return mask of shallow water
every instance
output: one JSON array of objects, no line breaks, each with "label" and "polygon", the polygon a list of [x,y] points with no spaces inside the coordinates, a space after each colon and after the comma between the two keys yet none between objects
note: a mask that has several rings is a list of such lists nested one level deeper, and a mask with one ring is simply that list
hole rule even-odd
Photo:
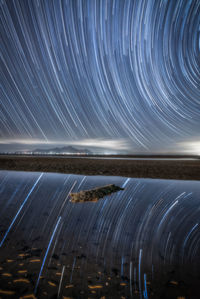
[{"label": "shallow water", "polygon": [[[198,291],[200,275],[200,181],[183,181],[140,179],[132,179],[119,177],[87,176],[46,173],[0,171],[0,297],[5,292],[9,291],[12,298],[34,293],[39,298],[96,298],[158,298],[198,298]],[[101,186],[107,184],[115,184],[126,189],[104,198],[95,203],[91,202],[74,204],[69,201],[69,193]]]}]

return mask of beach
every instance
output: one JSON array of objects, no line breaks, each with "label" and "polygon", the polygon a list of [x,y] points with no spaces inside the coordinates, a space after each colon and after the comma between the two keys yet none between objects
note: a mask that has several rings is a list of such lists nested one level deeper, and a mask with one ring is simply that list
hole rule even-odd
[{"label": "beach", "polygon": [[138,160],[132,160],[137,159],[129,156],[119,156],[101,157],[97,156],[87,157],[46,156],[16,156],[2,155],[0,158],[0,169],[3,170],[28,171],[39,172],[47,172],[64,173],[88,175],[120,176],[126,177],[141,178],[171,179],[178,180],[200,180],[200,159],[195,159],[183,157],[179,158],[174,157],[157,157],[151,158],[150,156],[145,158],[145,160],[138,156]]}]

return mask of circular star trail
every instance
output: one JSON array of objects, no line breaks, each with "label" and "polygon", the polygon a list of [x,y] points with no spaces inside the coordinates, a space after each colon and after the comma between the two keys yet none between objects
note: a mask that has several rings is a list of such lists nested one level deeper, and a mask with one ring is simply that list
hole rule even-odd
[{"label": "circular star trail", "polygon": [[200,126],[200,42],[200,2],[196,0],[187,1],[183,0],[167,1],[162,0],[126,1],[122,0],[94,1],[76,0],[70,1],[0,0],[1,52],[1,78],[2,86],[0,100],[0,136],[5,141],[38,139],[45,141],[64,141],[100,138],[104,140],[116,140],[124,138],[130,143],[130,147],[151,150],[161,149],[167,145],[190,140],[195,141],[199,138]]}]

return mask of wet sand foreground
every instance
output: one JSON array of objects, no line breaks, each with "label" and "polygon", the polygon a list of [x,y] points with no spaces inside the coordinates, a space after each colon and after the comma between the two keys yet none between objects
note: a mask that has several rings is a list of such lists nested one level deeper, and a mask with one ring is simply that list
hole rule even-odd
[{"label": "wet sand foreground", "polygon": [[103,175],[110,176],[108,175],[142,178],[178,179],[179,180],[200,180],[200,159],[192,160],[183,160],[179,159],[169,160],[126,160],[118,158],[119,159],[101,159],[93,157],[92,159],[86,157],[82,158],[62,157],[38,157],[22,156],[24,157],[16,156],[0,156],[0,169],[5,170],[31,171],[52,172],[65,173],[89,175]]},{"label": "wet sand foreground", "polygon": [[[125,299],[129,298],[142,299],[199,299],[200,263],[200,227],[199,223],[200,215],[200,182],[194,181],[188,181],[133,179],[119,177],[87,176],[46,173],[0,171],[0,298],[52,298],[70,299],[74,298]],[[70,203],[69,193],[76,192],[114,183],[125,190],[104,197],[97,202]]]}]

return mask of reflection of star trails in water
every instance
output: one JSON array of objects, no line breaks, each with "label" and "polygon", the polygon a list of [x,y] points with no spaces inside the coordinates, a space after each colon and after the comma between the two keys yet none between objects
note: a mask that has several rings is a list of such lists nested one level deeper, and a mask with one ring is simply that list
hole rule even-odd
[{"label": "reflection of star trails in water", "polygon": [[51,246],[51,244],[54,238],[54,236],[57,230],[59,224],[61,220],[61,217],[59,217],[55,227],[54,229],[48,245],[44,258],[42,264],[38,277],[35,288],[35,292],[36,294],[37,290],[40,279],[43,269],[48,253]]},{"label": "reflection of star trails in water", "polygon": [[[13,213],[13,208],[18,211],[24,201],[31,198],[23,211],[23,220],[15,221],[10,232],[10,238],[5,238],[4,243],[0,250],[0,294],[23,292],[26,284],[26,292],[20,295],[27,295],[35,292],[39,298],[43,298],[44,292],[51,296],[77,297],[84,292],[83,296],[93,294],[99,297],[105,296],[112,292],[115,298],[127,297],[142,298],[161,298],[163,293],[167,294],[168,286],[173,294],[184,295],[194,299],[199,289],[199,282],[198,278],[200,263],[199,259],[200,251],[200,206],[199,202],[200,186],[199,181],[183,181],[140,179],[132,179],[123,177],[83,176],[47,173],[39,174],[24,172],[16,172],[0,171],[0,207],[4,206],[4,212],[0,214],[1,231]],[[116,184],[121,187],[126,187],[123,192],[114,193],[100,200],[95,204],[89,202],[76,204],[70,202],[69,193],[84,190],[90,190],[97,186],[105,186],[105,184]]]},{"label": "reflection of star trails in water", "polygon": [[[63,217],[59,216],[58,220],[55,226],[54,230],[52,234],[46,251],[45,254],[41,267],[36,284],[34,292],[36,293],[37,291],[38,286],[43,269],[43,268],[45,264],[46,259],[48,255],[49,250],[53,241],[55,233],[56,233],[57,229],[62,218]],[[62,206],[61,206],[59,214],[61,214],[63,210],[65,204],[71,191],[72,191],[77,182],[78,181],[75,181],[72,186],[67,196],[63,202]]]},{"label": "reflection of star trails in water", "polygon": [[29,197],[35,188],[38,183],[40,179],[43,175],[43,173],[42,173],[37,180],[29,192],[23,203],[20,207],[17,213],[13,219],[4,236],[0,244],[0,248],[2,246],[9,232],[16,220],[20,212],[27,201]]}]

